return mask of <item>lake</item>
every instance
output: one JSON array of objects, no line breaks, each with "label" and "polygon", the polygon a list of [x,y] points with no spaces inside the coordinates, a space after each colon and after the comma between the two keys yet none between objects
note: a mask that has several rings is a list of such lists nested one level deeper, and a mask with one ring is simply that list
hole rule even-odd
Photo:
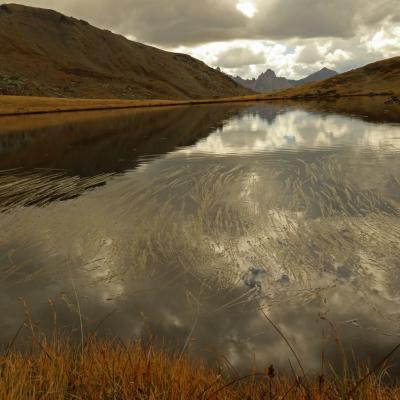
[{"label": "lake", "polygon": [[254,367],[262,369],[270,364],[289,370],[289,358],[296,367],[291,351],[268,320],[273,321],[292,344],[307,370],[320,371],[322,358],[336,366],[341,359],[337,336],[346,351],[354,351],[360,360],[379,361],[400,341],[400,120],[394,106],[367,105],[354,100],[350,107],[335,103],[297,105],[284,103],[202,106],[2,118],[0,122],[0,342],[9,343],[28,314],[44,333],[52,330],[56,310],[58,327],[72,336],[90,332],[127,339],[154,336],[179,350],[244,371]]}]

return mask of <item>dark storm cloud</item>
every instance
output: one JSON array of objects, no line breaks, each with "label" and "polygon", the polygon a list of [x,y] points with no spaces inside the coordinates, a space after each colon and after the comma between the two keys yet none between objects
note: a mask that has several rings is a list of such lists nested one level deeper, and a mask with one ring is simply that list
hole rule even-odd
[{"label": "dark storm cloud", "polygon": [[253,18],[248,18],[235,8],[240,0],[171,0],[167,2],[158,0],[20,0],[23,4],[49,7],[77,17],[89,20],[93,24],[108,28],[123,34],[133,36],[139,41],[171,47],[234,39],[278,39],[334,37],[346,38],[353,37],[360,27],[377,26],[384,19],[399,20],[398,0],[252,0],[258,11]]},{"label": "dark storm cloud", "polygon": [[315,37],[351,37],[354,33],[354,10],[357,6],[358,0],[281,0],[277,1],[260,1],[260,11],[254,23],[253,30],[256,35],[263,36],[270,38],[279,38],[286,39],[292,37],[308,38]]},{"label": "dark storm cloud", "polygon": [[259,12],[252,24],[252,32],[258,37],[273,39],[308,38],[321,38],[325,37],[340,38],[350,38],[355,36],[361,28],[377,28],[384,19],[393,20],[399,17],[400,13],[398,0],[279,0],[258,0]]},{"label": "dark storm cloud", "polygon": [[52,8],[72,16],[88,20],[92,24],[109,29],[133,37],[142,42],[168,46],[176,46],[182,44],[192,44],[220,40],[228,40],[243,35],[249,19],[236,9],[234,0],[171,0],[167,2],[158,0],[87,0],[83,1],[71,0],[20,0],[22,4]]},{"label": "dark storm cloud", "polygon": [[[136,5],[134,15],[134,29],[138,31],[133,34],[146,42],[169,45],[192,44],[202,42],[231,39],[241,35],[241,30],[245,28],[249,20],[234,7],[232,0],[203,0],[199,1],[175,0],[169,2],[167,7],[160,6],[160,0],[150,0],[140,1],[134,1]],[[128,25],[123,28],[127,34],[132,26]]]}]

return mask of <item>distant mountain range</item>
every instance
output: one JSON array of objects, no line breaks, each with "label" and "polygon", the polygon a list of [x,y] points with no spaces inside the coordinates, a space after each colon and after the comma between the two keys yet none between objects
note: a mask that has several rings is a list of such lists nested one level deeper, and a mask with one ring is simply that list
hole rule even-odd
[{"label": "distant mountain range", "polygon": [[319,81],[330,78],[339,74],[335,71],[331,70],[327,68],[324,68],[319,71],[312,74],[302,79],[298,80],[290,80],[286,78],[282,77],[278,77],[272,69],[268,69],[263,73],[256,79],[244,79],[238,76],[232,78],[236,81],[236,82],[245,87],[257,92],[270,92],[276,90],[280,90],[287,89],[305,84]]},{"label": "distant mountain range", "polygon": [[188,55],[169,52],[129,40],[122,36],[92,26],[87,22],[66,16],[51,10],[30,7],[14,4],[1,4],[0,9],[0,94],[79,98],[172,99],[197,99],[238,96],[252,94],[252,91],[243,87],[224,74],[209,67],[204,63]]},{"label": "distant mountain range", "polygon": [[[326,98],[331,100],[334,98],[347,98],[355,104],[360,104],[363,98],[370,97],[369,101],[375,97],[376,105],[381,105],[384,103],[391,115],[400,115],[392,113],[394,107],[398,113],[400,102],[400,56],[394,57],[374,62],[347,72],[335,75],[331,78],[293,86],[287,89],[283,89],[276,92],[259,94],[252,96],[247,96],[245,100],[263,100],[274,99],[309,100],[316,99],[321,100]],[[353,100],[358,97],[357,101]]]}]

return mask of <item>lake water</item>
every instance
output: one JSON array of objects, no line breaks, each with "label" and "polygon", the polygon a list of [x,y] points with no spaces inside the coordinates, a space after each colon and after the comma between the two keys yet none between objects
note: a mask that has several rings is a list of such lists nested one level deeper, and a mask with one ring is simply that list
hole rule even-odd
[{"label": "lake water", "polygon": [[288,368],[289,349],[262,313],[268,315],[293,344],[307,370],[320,370],[322,350],[326,360],[337,366],[341,355],[334,337],[338,334],[346,351],[354,350],[361,360],[382,358],[400,341],[400,128],[392,111],[337,113],[328,108],[298,107],[282,104],[252,104],[170,108],[151,110],[9,118],[0,119],[0,338],[6,344],[15,334],[24,319],[24,305],[43,332],[53,327],[52,300],[61,329],[79,336],[81,316],[85,333],[95,329],[102,335],[118,336],[124,339],[154,335],[191,354],[243,370],[256,366],[261,369],[272,363],[279,368]]}]

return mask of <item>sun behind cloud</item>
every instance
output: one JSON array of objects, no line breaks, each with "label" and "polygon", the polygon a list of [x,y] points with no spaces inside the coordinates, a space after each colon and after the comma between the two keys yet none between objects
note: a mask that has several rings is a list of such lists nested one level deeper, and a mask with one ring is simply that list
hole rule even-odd
[{"label": "sun behind cloud", "polygon": [[252,19],[257,12],[257,9],[255,5],[250,1],[246,0],[241,0],[237,3],[236,8],[236,9],[242,13],[247,17]]}]

